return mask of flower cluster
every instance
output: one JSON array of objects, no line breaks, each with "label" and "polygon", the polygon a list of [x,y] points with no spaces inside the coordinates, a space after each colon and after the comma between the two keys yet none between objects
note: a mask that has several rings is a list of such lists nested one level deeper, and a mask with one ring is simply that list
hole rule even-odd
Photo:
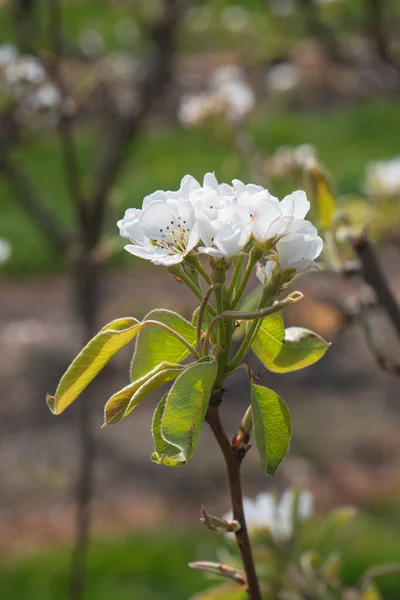
[{"label": "flower cluster", "polygon": [[[273,493],[261,493],[253,500],[249,498],[244,498],[243,502],[247,526],[249,530],[268,530],[276,542],[283,542],[291,538],[294,532],[295,523],[307,520],[313,515],[313,504],[314,500],[312,494],[306,490],[302,490],[296,493],[293,489],[287,488],[279,500]],[[229,513],[222,518],[228,521],[232,521],[232,513]]]},{"label": "flower cluster", "polygon": [[372,162],[368,165],[366,172],[365,185],[368,195],[375,197],[383,196],[392,198],[400,196],[400,155],[389,160]]},{"label": "flower cluster", "polygon": [[242,120],[246,115],[252,111],[255,105],[255,98],[252,90],[245,80],[244,73],[240,68],[232,66],[227,66],[215,70],[211,75],[208,89],[197,94],[190,94],[183,96],[179,109],[178,114],[179,119],[183,125],[190,127],[199,125],[209,117],[222,114],[231,122],[237,122]]},{"label": "flower cluster", "polygon": [[30,55],[19,56],[13,46],[2,46],[0,50],[0,90],[15,103],[15,116],[22,124],[32,126],[52,126],[57,122],[61,105],[61,96],[58,88],[50,79],[43,64],[35,57]]},{"label": "flower cluster", "polygon": [[322,241],[313,225],[304,219],[311,206],[304,191],[295,191],[280,201],[261,186],[233,180],[232,185],[219,184],[214,174],[208,173],[204,176],[203,185],[187,174],[182,180],[178,191],[157,191],[144,198],[142,209],[128,209],[118,224],[121,236],[130,240],[125,249],[136,256],[152,261],[156,265],[173,266],[195,255],[204,254],[209,256],[213,264],[218,263],[220,268],[227,268],[233,259],[256,249],[258,261],[257,276],[266,285],[276,268],[290,276],[310,268],[322,250]]}]

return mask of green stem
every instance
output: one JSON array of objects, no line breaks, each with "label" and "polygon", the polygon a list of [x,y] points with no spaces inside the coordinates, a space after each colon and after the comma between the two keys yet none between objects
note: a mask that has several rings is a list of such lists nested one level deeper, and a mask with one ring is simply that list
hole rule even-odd
[{"label": "green stem", "polygon": [[249,258],[243,278],[233,299],[231,305],[231,309],[234,309],[237,305],[245,289],[249,279],[254,267],[262,255],[262,251],[258,247],[253,247],[250,253]]},{"label": "green stem", "polygon": [[177,332],[164,323],[154,320],[146,320],[141,324],[146,325],[153,325],[161,328],[167,331],[172,335],[178,339],[182,344],[186,346],[186,347],[196,359],[199,359],[201,356],[199,352],[182,336]]},{"label": "green stem", "polygon": [[237,259],[235,265],[234,270],[228,290],[228,296],[231,297],[234,292],[235,291],[238,280],[242,272],[243,264],[245,259],[244,255],[237,257]]},{"label": "green stem", "polygon": [[213,284],[207,291],[200,306],[197,318],[196,331],[197,349],[200,354],[202,353],[201,343],[202,335],[202,327],[204,315],[209,299],[216,286],[221,284]]},{"label": "green stem", "polygon": [[[234,311],[227,311],[215,316],[208,327],[205,337],[205,344],[209,339],[213,328],[220,320],[231,319],[242,321],[254,321],[255,326],[261,320],[270,315],[282,310],[291,303],[297,302],[303,298],[303,294],[300,292],[292,292],[291,294],[281,301],[271,305],[273,301],[274,297],[268,296],[269,302],[267,307],[248,312]],[[263,299],[262,298],[259,305],[263,305]],[[248,332],[245,341],[250,333]]]},{"label": "green stem", "polygon": [[[170,268],[169,271],[175,275],[183,281],[191,290],[200,301],[201,303],[203,300],[203,294],[202,290],[198,287],[184,271],[181,267],[176,268]],[[215,316],[216,312],[214,308],[209,304],[207,304],[206,310],[209,312],[211,316]]]},{"label": "green stem", "polygon": [[208,285],[211,285],[212,284],[212,280],[211,278],[202,265],[200,260],[196,258],[195,267],[204,279]]}]

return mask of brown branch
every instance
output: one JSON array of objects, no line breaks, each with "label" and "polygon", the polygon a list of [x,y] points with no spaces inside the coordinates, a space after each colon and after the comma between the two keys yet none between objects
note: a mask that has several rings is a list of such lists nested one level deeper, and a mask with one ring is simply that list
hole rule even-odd
[{"label": "brown branch", "polygon": [[380,304],[385,310],[396,331],[400,339],[400,307],[390,287],[384,274],[373,246],[369,240],[365,235],[361,235],[352,239],[352,246],[360,261],[363,277],[366,283],[372,287]]},{"label": "brown branch", "polygon": [[48,73],[59,91],[61,97],[60,114],[57,129],[59,136],[67,188],[72,202],[75,207],[78,220],[83,231],[85,227],[87,212],[84,198],[81,187],[81,180],[77,152],[72,129],[73,123],[73,116],[68,107],[70,98],[62,77],[61,68],[61,64],[63,53],[62,30],[62,11],[61,0],[49,0],[49,36],[52,53],[47,65]]},{"label": "brown branch", "polygon": [[22,207],[30,216],[34,220],[36,225],[40,228],[57,253],[63,255],[70,248],[71,242],[71,237],[69,233],[46,205],[42,198],[38,193],[32,181],[26,173],[16,165],[11,158],[0,157],[0,169]]},{"label": "brown branch", "polygon": [[99,157],[97,169],[95,176],[95,186],[90,199],[92,231],[92,237],[97,238],[102,226],[108,197],[112,186],[124,163],[130,146],[139,132],[145,118],[153,107],[155,101],[165,88],[170,78],[176,32],[183,12],[184,3],[180,0],[164,0],[164,13],[158,24],[152,29],[149,41],[149,54],[143,70],[144,74],[137,90],[137,101],[131,112],[127,115],[114,115],[113,125],[106,140],[104,140],[102,151]]},{"label": "brown branch", "polygon": [[[261,594],[258,580],[255,568],[250,542],[246,525],[243,503],[243,498],[240,474],[240,469],[243,456],[238,450],[233,448],[224,430],[220,419],[219,410],[219,405],[211,403],[207,411],[206,420],[210,427],[219,445],[225,460],[228,476],[233,515],[233,519],[240,523],[241,529],[235,533],[237,543],[242,559],[247,579],[249,600],[261,600]],[[219,392],[219,402],[221,398],[222,392]]]}]

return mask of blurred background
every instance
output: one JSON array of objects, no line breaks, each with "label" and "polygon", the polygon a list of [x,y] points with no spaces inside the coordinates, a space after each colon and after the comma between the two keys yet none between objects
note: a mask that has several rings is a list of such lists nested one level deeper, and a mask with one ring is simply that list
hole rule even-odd
[{"label": "blurred background", "polygon": [[[200,179],[209,170],[222,182],[235,178],[262,184],[279,196],[302,185],[295,171],[307,158],[316,156],[328,168],[341,211],[359,227],[369,226],[392,290],[400,296],[400,158],[400,45],[400,2],[396,0],[209,0],[194,2],[175,0],[0,0],[0,255],[3,261],[0,267],[0,596],[6,600],[110,599],[183,600],[210,585],[203,576],[186,568],[189,560],[212,559],[224,542],[203,529],[198,519],[202,502],[215,515],[230,509],[223,464],[210,433],[203,431],[197,453],[187,468],[170,469],[152,464],[151,416],[159,396],[146,400],[124,424],[101,429],[103,405],[113,392],[127,384],[131,348],[119,354],[83,397],[61,417],[52,417],[44,401],[80,347],[103,324],[122,315],[142,316],[155,306],[178,310],[189,318],[197,303],[191,292],[165,271],[125,253],[115,225],[127,207],[140,207],[144,196],[157,189],[176,189],[186,172]],[[246,496],[299,483],[315,495],[317,514],[342,503],[360,506],[360,514],[347,535],[336,542],[345,557],[344,578],[351,583],[370,564],[400,560],[400,415],[398,374],[381,370],[351,312],[360,295],[371,294],[363,282],[320,270],[295,281],[307,298],[286,314],[288,323],[311,328],[332,342],[332,348],[318,365],[290,375],[266,374],[263,379],[285,399],[292,413],[293,437],[289,455],[274,479],[261,475],[255,451],[248,454],[243,470]],[[248,403],[247,377],[239,373],[230,380],[222,413],[229,433],[235,433]],[[383,312],[374,308],[371,319],[386,356],[399,356],[399,342]],[[384,599],[400,599],[399,575],[381,582]],[[89,520],[92,528],[84,593],[82,567]],[[75,574],[71,580],[71,548]]]}]

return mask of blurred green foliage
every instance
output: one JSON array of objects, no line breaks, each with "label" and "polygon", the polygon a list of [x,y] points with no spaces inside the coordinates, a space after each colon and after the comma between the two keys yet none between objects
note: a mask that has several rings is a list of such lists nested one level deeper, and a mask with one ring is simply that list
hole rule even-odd
[{"label": "blurred green foliage", "polygon": [[[325,112],[307,113],[287,113],[276,109],[266,115],[262,112],[255,115],[250,125],[260,149],[266,155],[281,145],[314,144],[318,150],[322,161],[331,171],[339,192],[356,194],[361,191],[365,165],[368,161],[390,157],[398,153],[398,140],[393,134],[399,127],[400,120],[397,100],[384,99],[366,102],[361,106],[332,110],[328,116]],[[215,136],[208,130],[187,131],[180,128],[164,127],[146,132],[132,150],[113,193],[113,209],[109,215],[108,222],[110,235],[116,235],[116,222],[123,214],[125,208],[140,205],[144,196],[156,189],[175,189],[183,175],[189,173],[199,178],[207,171],[215,171],[218,178],[225,181],[235,178],[250,179],[244,165],[227,138]],[[13,245],[13,256],[3,270],[10,274],[31,274],[51,272],[60,269],[62,265],[36,227],[21,209],[4,181],[0,178],[1,213],[0,236],[6,237]],[[15,149],[14,156],[23,166],[48,202],[61,218],[67,222],[71,219],[71,208],[67,194],[58,141],[54,134],[48,133],[39,137],[27,138]],[[93,140],[85,129],[81,129],[77,141],[82,172],[87,173],[86,184],[90,185]],[[133,258],[126,253],[120,253],[116,260],[118,264],[132,264]],[[277,185],[272,191],[280,195],[289,191],[288,185]]]},{"label": "blurred green foliage", "polygon": [[[207,580],[202,573],[190,570],[187,566],[188,561],[216,558],[216,549],[223,543],[221,538],[205,532],[132,533],[122,537],[94,541],[91,546],[88,563],[88,582],[85,600],[170,600],[187,600],[193,594],[210,586],[212,582]],[[3,561],[0,567],[0,581],[1,597],[7,600],[56,600],[66,597],[69,571],[69,551],[65,548],[59,548],[33,556]],[[344,558],[343,577],[348,584],[354,583],[369,566],[399,560],[400,554],[399,530],[374,518],[358,517],[329,550],[339,550]],[[386,600],[397,600],[400,596],[400,575],[379,579],[379,586]],[[306,528],[304,546],[312,542],[315,525],[313,520]]]}]

